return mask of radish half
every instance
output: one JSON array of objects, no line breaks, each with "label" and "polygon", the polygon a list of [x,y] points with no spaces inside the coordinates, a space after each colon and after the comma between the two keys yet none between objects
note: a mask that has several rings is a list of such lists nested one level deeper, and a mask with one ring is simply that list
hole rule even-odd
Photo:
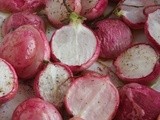
[{"label": "radish half", "polygon": [[65,104],[68,111],[74,116],[79,117],[85,120],[111,120],[114,116],[118,107],[119,103],[119,95],[117,90],[115,86],[110,82],[110,78],[108,77],[102,77],[101,75],[97,74],[89,74],[82,77],[78,78],[73,82],[66,95]]},{"label": "radish half", "polygon": [[134,29],[140,29],[144,27],[144,22],[145,24],[146,19],[145,15],[143,13],[143,9],[147,6],[151,5],[155,5],[157,3],[153,0],[125,0],[123,1],[122,1],[118,8],[118,10],[119,8],[118,13],[115,13],[119,16],[122,16],[123,21],[129,26]]},{"label": "radish half", "polygon": [[64,101],[64,97],[71,83],[73,75],[72,74],[71,70],[66,66],[59,63],[49,63],[45,68],[44,70],[40,72],[40,73],[36,78],[34,82],[34,88],[36,95],[44,100],[49,102],[52,103],[58,107],[60,107],[62,106]]},{"label": "radish half", "polygon": [[109,59],[113,59],[117,57],[117,56],[131,45],[133,36],[132,35],[131,31],[127,25],[126,25],[121,21],[117,19],[107,19],[100,21],[95,24],[96,29],[94,31],[95,33],[98,37],[98,39],[101,43],[101,48],[100,57],[102,58]]},{"label": "radish half", "polygon": [[158,9],[154,12],[149,14],[145,25],[145,32],[148,39],[153,45],[156,49],[157,47],[157,49],[160,53],[160,36],[159,32],[160,28],[160,19],[159,21],[160,17],[160,9]]},{"label": "radish half", "polygon": [[155,50],[149,45],[147,44],[138,44],[133,46],[124,52],[115,60],[114,64],[116,68],[116,72],[119,77],[125,82],[135,82],[143,84],[147,84],[151,83],[156,80],[156,79],[160,73],[160,68],[159,57]]},{"label": "radish half", "polygon": [[119,92],[120,94],[120,103],[117,114],[116,115],[114,119],[115,120],[156,120],[160,112],[160,93],[150,88],[149,87],[134,83],[133,83],[125,85]]},{"label": "radish half", "polygon": [[17,75],[13,67],[6,61],[0,58],[0,71],[1,69],[0,76],[0,84],[1,82],[0,87],[0,105],[6,102],[7,102],[15,97],[16,94],[18,89],[18,80]]},{"label": "radish half", "polygon": [[150,5],[152,6],[148,6],[144,8],[143,12],[147,17],[148,15],[149,14],[157,10],[158,9],[160,9],[160,5]]},{"label": "radish half", "polygon": [[92,31],[81,23],[81,21],[77,15],[73,13],[71,16],[72,16],[73,20],[69,25],[64,26],[61,28],[55,31],[55,32],[52,37],[51,42],[51,51],[53,60],[56,61],[62,62],[64,64],[68,65],[71,69],[73,71],[80,71],[85,69],[92,65],[94,61],[98,58],[100,50],[100,45],[96,37]]},{"label": "radish half", "polygon": [[62,120],[62,118],[60,114],[57,110],[53,105],[38,98],[31,98],[27,100],[18,105],[14,112],[12,116],[12,120]]}]

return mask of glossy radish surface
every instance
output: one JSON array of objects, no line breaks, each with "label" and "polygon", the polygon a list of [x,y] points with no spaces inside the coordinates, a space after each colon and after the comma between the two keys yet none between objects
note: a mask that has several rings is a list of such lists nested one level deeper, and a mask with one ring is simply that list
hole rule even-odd
[{"label": "glossy radish surface", "polygon": [[17,28],[23,25],[27,25],[28,24],[32,25],[38,29],[42,29],[40,30],[45,31],[45,25],[43,20],[38,15],[30,13],[31,12],[17,12],[19,13],[15,13],[10,16],[6,19],[5,20],[2,26],[2,32],[3,36],[10,32],[15,30]]},{"label": "glossy radish surface", "polygon": [[31,98],[23,102],[18,106],[17,107],[14,112],[12,118],[12,120],[62,120],[61,116],[59,112],[57,110],[53,105],[38,98]]},{"label": "glossy radish surface", "polygon": [[120,104],[118,110],[118,111],[114,120],[145,120],[149,119],[150,120],[156,120],[160,112],[160,93],[150,88],[149,87],[134,83],[133,83],[125,85],[119,92],[120,94]]},{"label": "glossy radish surface", "polygon": [[34,82],[34,89],[37,96],[51,103],[52,103],[58,107],[61,107],[64,101],[64,96],[66,95],[66,91],[67,91],[71,83],[72,77],[73,77],[72,74],[71,70],[66,66],[58,63],[55,64],[49,63],[43,71],[37,76],[35,81]]},{"label": "glossy radish surface", "polygon": [[1,68],[0,77],[1,78],[0,81],[0,105],[1,105],[6,102],[7,102],[15,97],[16,94],[18,89],[18,80],[17,75],[13,67],[6,61],[0,58],[0,70]]},{"label": "glossy radish surface", "polygon": [[158,32],[160,29],[160,19],[159,21],[160,17],[160,9],[158,9],[154,12],[149,14],[148,17],[148,18],[145,25],[145,32],[148,39],[153,45],[156,49],[157,47],[157,49],[160,53],[160,43],[159,32]]},{"label": "glossy radish surface", "polygon": [[116,59],[114,64],[116,68],[117,74],[124,82],[137,82],[142,84],[146,84],[151,83],[159,76],[160,72],[160,68],[159,57],[155,50],[149,45],[145,44],[138,44],[136,45],[135,45],[124,52]]},{"label": "glossy radish surface", "polygon": [[119,95],[117,90],[114,85],[110,82],[110,78],[108,77],[101,77],[100,75],[92,74],[88,74],[88,75],[78,78],[74,81],[69,89],[67,94],[65,103],[68,110],[73,116],[76,116],[81,118],[85,120],[95,120],[99,119],[104,120],[111,120],[114,116],[118,107],[119,103]]},{"label": "glossy radish surface", "polygon": [[67,65],[71,68],[72,71],[79,71],[83,70],[87,68],[98,58],[100,49],[100,44],[99,44],[97,39],[93,32],[91,30],[80,23],[71,23],[70,25],[64,26],[56,31],[53,35],[51,42],[51,51],[53,60],[57,60]]},{"label": "glossy radish surface", "polygon": [[126,25],[121,21],[117,19],[105,19],[105,20],[97,22],[95,26],[96,26],[96,29],[94,31],[95,33],[98,37],[98,39],[101,43],[101,48],[100,57],[107,59],[113,59],[117,57],[117,56],[131,45],[132,41],[132,35],[131,31],[127,25]]},{"label": "glossy radish surface", "polygon": [[25,25],[20,27],[14,31],[6,35],[3,41],[0,45],[0,56],[12,64],[16,71],[19,77],[23,79],[33,78],[40,68],[42,64],[45,59],[49,58],[50,51],[47,50],[49,50],[47,41],[45,36],[44,33],[38,30],[32,26],[30,25]]}]

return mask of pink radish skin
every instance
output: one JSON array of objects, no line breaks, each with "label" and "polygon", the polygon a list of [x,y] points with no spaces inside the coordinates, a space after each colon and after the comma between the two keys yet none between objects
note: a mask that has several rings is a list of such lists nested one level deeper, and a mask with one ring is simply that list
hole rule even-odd
[{"label": "pink radish skin", "polygon": [[97,18],[103,14],[106,9],[108,4],[108,0],[81,0],[81,1],[82,6],[81,15],[87,18],[87,20],[92,20],[96,18]]},{"label": "pink radish skin", "polygon": [[152,6],[148,6],[144,8],[143,12],[147,17],[148,15],[148,14],[152,13],[158,9],[160,9],[160,5],[150,5]]},{"label": "pink radish skin", "polygon": [[33,12],[36,11],[44,6],[44,1],[42,0],[0,0],[0,11],[14,12],[27,11],[25,10]]},{"label": "pink radish skin", "polygon": [[160,17],[160,14],[159,16],[160,10],[160,9],[158,9],[154,12],[149,14],[145,25],[145,33],[148,39],[153,45],[153,47],[155,47],[160,54],[160,46],[159,31],[158,33],[160,25],[160,19],[159,21]]},{"label": "pink radish skin", "polygon": [[[44,33],[30,25],[25,25],[18,28],[14,31],[13,32],[6,35],[3,40],[2,44],[0,44],[0,56],[5,59],[12,64],[16,71],[19,77],[20,78],[24,79],[28,79],[34,77],[35,75],[39,70],[42,65],[43,61],[50,57],[49,54],[50,54],[49,47],[45,36]],[[48,47],[46,47],[47,45]]]},{"label": "pink radish skin", "polygon": [[23,25],[25,25],[30,24],[34,26],[35,28],[40,29],[45,32],[45,24],[43,20],[38,15],[30,13],[31,12],[18,12],[20,13],[15,13],[8,17],[4,22],[2,26],[2,32],[3,36],[4,36],[10,32]]},{"label": "pink radish skin", "polygon": [[[155,50],[149,45],[147,44],[137,44],[128,49],[124,52],[119,55],[115,61],[114,64],[116,68],[116,73],[123,82],[127,83],[134,82],[144,84],[150,84],[154,82],[159,75],[160,71],[160,64],[158,60],[159,60],[159,57]],[[146,71],[145,72],[145,73],[142,72]]]},{"label": "pink radish skin", "polygon": [[0,92],[0,105],[7,102],[15,97],[16,94],[18,90],[18,80],[17,75],[13,67],[6,61],[0,58],[0,68],[2,71],[0,73],[1,80],[0,81],[1,82],[0,89],[1,87]]},{"label": "pink radish skin", "polygon": [[62,120],[62,118],[60,114],[57,110],[53,105],[38,98],[31,98],[21,103],[15,110],[12,116],[12,120]]},{"label": "pink radish skin", "polygon": [[97,74],[89,74],[82,77],[78,78],[73,82],[66,95],[65,104],[68,111],[70,113],[74,116],[80,117],[81,118],[85,120],[99,120],[97,119],[104,120],[111,120],[114,116],[118,107],[119,103],[119,95],[117,90],[113,84],[110,81],[109,77],[102,77],[101,75]]},{"label": "pink radish skin", "polygon": [[58,61],[63,63],[64,64],[68,65],[73,72],[78,72],[88,68],[90,66],[95,62],[99,55],[100,49],[100,44],[93,32],[91,30],[80,23],[79,23],[76,25],[73,23],[56,30],[52,37],[51,42],[51,52],[52,58],[54,61]]},{"label": "pink radish skin", "polygon": [[59,63],[49,63],[37,76],[34,82],[34,89],[36,96],[55,105],[57,106],[55,107],[61,107],[63,105],[64,97],[71,83],[73,76],[71,70],[66,66]]},{"label": "pink radish skin", "polygon": [[101,48],[100,57],[103,58],[108,59],[112,59],[116,58],[119,54],[125,50],[131,45],[133,36],[132,35],[131,31],[128,26],[127,26],[121,21],[117,19],[105,19],[107,20],[100,21],[97,23],[96,24],[96,29],[94,30],[98,38],[98,39],[101,43]]},{"label": "pink radish skin", "polygon": [[115,120],[156,120],[160,112],[160,93],[150,88],[149,87],[134,83],[133,83],[125,85],[119,92],[120,94],[120,104],[116,115],[114,119]]}]

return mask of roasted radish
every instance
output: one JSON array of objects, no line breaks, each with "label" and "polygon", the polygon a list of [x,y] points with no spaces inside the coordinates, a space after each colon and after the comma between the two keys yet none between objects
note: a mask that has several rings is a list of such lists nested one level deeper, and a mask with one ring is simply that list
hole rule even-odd
[{"label": "roasted radish", "polygon": [[160,17],[160,9],[158,9],[154,12],[149,14],[145,25],[145,32],[148,39],[153,45],[156,49],[157,47],[157,49],[160,53],[160,32],[159,34],[160,26],[160,19],[159,21]]},{"label": "roasted radish", "polygon": [[40,30],[45,31],[45,25],[43,20],[38,15],[30,13],[31,12],[18,12],[20,13],[15,13],[10,16],[6,19],[5,20],[2,27],[2,32],[3,36],[19,27],[23,25],[27,25],[28,24],[32,25],[38,29],[42,29]]},{"label": "roasted radish", "polygon": [[151,87],[153,89],[159,92],[160,92],[160,74],[158,78],[156,81]]},{"label": "roasted radish", "polygon": [[152,6],[148,6],[144,8],[143,12],[147,17],[148,15],[149,14],[157,10],[158,9],[160,9],[160,5],[150,5]]},{"label": "roasted radish", "polygon": [[118,110],[118,111],[114,120],[156,120],[160,112],[160,93],[156,91],[155,91],[150,88],[149,87],[134,83],[133,83],[125,85],[119,92],[120,94],[120,104]]},{"label": "roasted radish", "polygon": [[88,75],[78,78],[73,82],[66,95],[65,103],[66,105],[67,110],[74,116],[80,117],[81,118],[85,120],[111,120],[114,116],[118,107],[119,103],[119,95],[117,90],[114,85],[110,82],[110,78],[108,77],[102,77],[101,75],[93,74],[88,74]]},{"label": "roasted radish", "polygon": [[92,65],[94,61],[98,58],[100,49],[100,45],[94,33],[88,28],[81,23],[82,21],[77,14],[73,13],[71,15],[71,20],[72,22],[68,25],[64,26],[61,28],[55,31],[55,32],[52,37],[51,42],[51,48],[52,58],[54,61],[58,61],[69,66],[70,67],[72,71],[80,71],[85,69]]},{"label": "roasted radish", "polygon": [[74,117],[70,119],[68,120],[85,120],[83,119],[78,117]]},{"label": "roasted radish", "polygon": [[61,107],[63,103],[64,99],[65,94],[66,96],[66,92],[71,84],[72,76],[73,78],[71,70],[66,66],[58,63],[52,64],[54,63],[49,63],[43,71],[37,76],[35,81],[34,82],[34,89],[37,96],[51,103],[52,103],[58,107]]},{"label": "roasted radish", "polygon": [[122,17],[123,21],[129,26],[134,29],[140,29],[144,27],[144,22],[145,24],[146,19],[145,15],[143,13],[143,9],[147,6],[154,5],[156,4],[155,0],[123,0],[119,6],[117,10],[119,10],[116,13],[117,15]]},{"label": "roasted radish", "polygon": [[57,110],[53,105],[38,98],[31,98],[21,103],[15,110],[12,117],[12,120],[62,120],[62,118],[60,114]]},{"label": "roasted radish", "polygon": [[160,73],[160,68],[159,57],[155,50],[149,45],[147,44],[138,44],[133,46],[118,56],[119,57],[115,60],[114,64],[116,68],[116,72],[119,77],[125,82],[135,82],[143,84],[149,84],[156,80],[156,79]]},{"label": "roasted radish", "polygon": [[117,19],[105,19],[107,20],[98,21],[100,22],[96,23],[95,32],[98,37],[98,39],[101,43],[101,48],[100,57],[107,59],[113,59],[117,57],[117,56],[131,45],[132,39],[132,35],[131,31],[127,25],[126,25],[121,21]]},{"label": "roasted radish", "polygon": [[15,12],[24,11],[28,10],[26,11],[31,11],[33,12],[37,10],[42,8],[44,5],[44,0],[0,0],[0,11]]},{"label": "roasted radish", "polygon": [[0,58],[0,71],[1,69],[0,76],[0,84],[1,82],[0,87],[0,105],[1,105],[6,102],[7,102],[15,97],[16,94],[18,89],[18,80],[17,75],[13,67],[6,61]]},{"label": "roasted radish", "polygon": [[28,79],[34,77],[37,72],[38,72],[42,65],[44,60],[48,60],[50,56],[49,45],[44,33],[40,30],[37,29],[30,25],[25,25],[18,28],[14,31],[6,35],[0,45],[0,57],[1,57],[8,61],[15,69],[19,77],[20,78],[24,79]]}]

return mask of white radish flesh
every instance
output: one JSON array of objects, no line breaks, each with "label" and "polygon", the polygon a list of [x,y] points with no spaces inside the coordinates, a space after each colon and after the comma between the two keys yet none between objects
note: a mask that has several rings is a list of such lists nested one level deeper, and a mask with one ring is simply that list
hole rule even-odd
[{"label": "white radish flesh", "polygon": [[158,61],[159,59],[159,57],[155,50],[149,45],[145,44],[139,44],[135,45],[124,52],[116,59],[115,63],[114,63],[116,68],[117,74],[118,76],[126,82],[138,82],[144,84],[150,83],[154,81],[157,76],[159,75],[160,69],[160,65]]},{"label": "white radish flesh", "polygon": [[62,120],[62,118],[60,114],[57,110],[53,105],[38,98],[31,98],[23,102],[18,106],[17,107],[14,112],[12,116],[12,120]]},{"label": "white radish flesh", "polygon": [[149,14],[148,17],[147,21],[146,22],[145,28],[145,32],[149,41],[153,44],[156,49],[157,47],[157,49],[160,53],[160,32],[159,34],[160,28],[160,19],[159,21],[160,17],[160,9],[158,9],[154,12]]},{"label": "white radish flesh", "polygon": [[62,106],[66,92],[68,89],[71,83],[72,72],[71,72],[69,68],[64,65],[60,64],[55,64],[49,63],[46,67],[37,77],[34,83],[34,87],[36,95],[41,98],[48,102],[52,103],[58,107]]},{"label": "white radish flesh", "polygon": [[18,88],[18,80],[17,75],[13,67],[6,61],[2,59],[0,59],[0,71],[1,69],[0,76],[1,79],[0,80],[1,85],[0,83],[0,105],[4,103],[10,101],[8,100],[14,99],[12,98],[16,95]]},{"label": "white radish flesh", "polygon": [[89,29],[81,24],[73,25],[75,24],[71,24],[66,26],[65,26],[55,32],[52,38],[51,43],[51,48],[52,56],[53,60],[58,60],[63,63],[69,66],[74,71],[78,71],[83,70],[89,67],[97,58],[99,56],[100,46],[93,32]]},{"label": "white radish flesh", "polygon": [[74,81],[68,92],[66,96],[66,106],[69,112],[75,116],[79,117],[85,120],[111,120],[114,116],[119,104],[119,95],[117,90],[114,86],[110,81],[109,77],[102,77],[99,75],[95,75],[91,74],[79,78]]}]

